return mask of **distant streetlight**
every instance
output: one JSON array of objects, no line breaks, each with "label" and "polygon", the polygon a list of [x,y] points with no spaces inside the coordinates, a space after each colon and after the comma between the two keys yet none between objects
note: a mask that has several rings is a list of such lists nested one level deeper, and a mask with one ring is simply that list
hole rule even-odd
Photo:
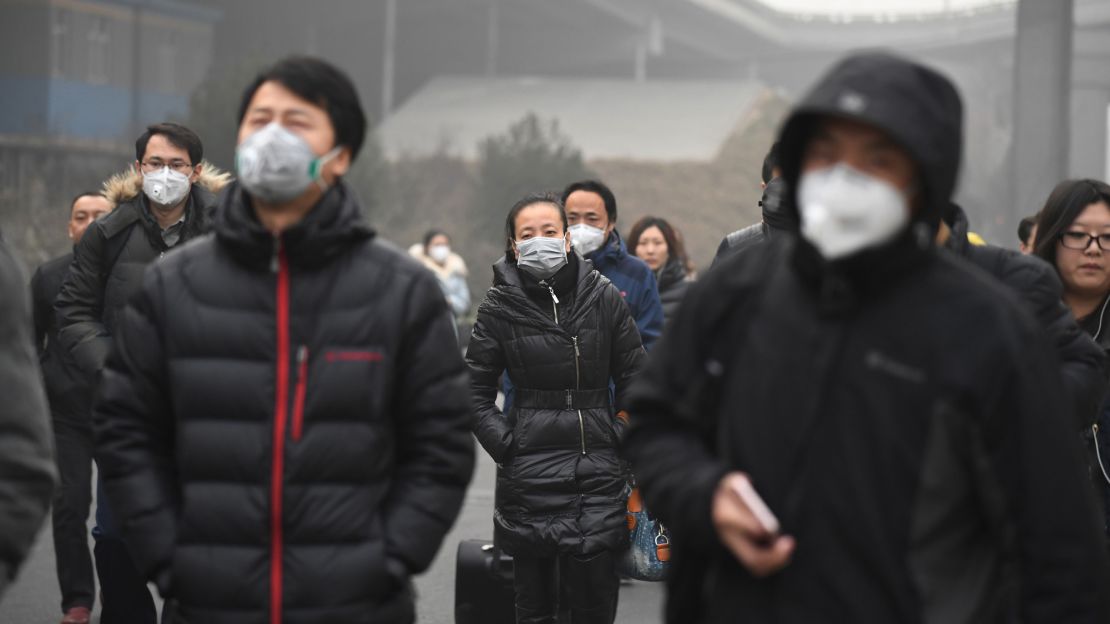
[{"label": "distant streetlight", "polygon": [[384,46],[381,99],[381,119],[383,120],[389,116],[392,110],[393,103],[396,29],[396,18],[397,7],[396,0],[386,0],[384,26]]}]

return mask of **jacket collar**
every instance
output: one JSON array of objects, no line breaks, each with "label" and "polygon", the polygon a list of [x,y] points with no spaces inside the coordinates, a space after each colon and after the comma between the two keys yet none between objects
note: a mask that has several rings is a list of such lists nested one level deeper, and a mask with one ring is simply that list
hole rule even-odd
[{"label": "jacket collar", "polygon": [[875,296],[894,287],[933,260],[936,255],[932,231],[926,224],[918,223],[906,229],[892,241],[834,261],[826,260],[809,241],[798,235],[792,255],[792,265],[804,284],[814,293],[820,314],[827,316],[838,316],[855,311],[859,306]]},{"label": "jacket collar", "polygon": [[[493,314],[499,316],[515,316],[522,312],[537,326],[550,324],[554,321],[526,294],[521,273],[515,262],[511,262],[508,258],[502,257],[493,266],[494,277],[493,286],[483,305]],[[602,290],[598,286],[608,281],[594,269],[592,264],[572,250],[577,256],[577,273],[575,277],[575,295],[572,299],[572,308],[566,316],[566,320],[574,320],[585,310],[589,308]],[[498,296],[504,296],[514,304],[515,312],[504,305],[505,301],[499,301]]]},{"label": "jacket collar", "polygon": [[665,290],[674,284],[683,281],[686,277],[686,272],[680,261],[676,258],[670,258],[657,274],[657,280],[659,292]]},{"label": "jacket collar", "polygon": [[323,266],[348,251],[350,247],[373,237],[375,232],[362,221],[360,207],[345,182],[340,181],[329,189],[302,221],[284,231],[277,238],[265,230],[255,215],[249,195],[235,182],[226,191],[217,213],[215,229],[218,240],[225,246],[243,263],[257,269],[271,268],[280,245],[291,265],[310,269]]},{"label": "jacket collar", "polygon": [[619,263],[624,257],[628,255],[627,249],[618,231],[614,228],[605,243],[600,248],[584,257],[589,260],[601,270],[600,267]]}]

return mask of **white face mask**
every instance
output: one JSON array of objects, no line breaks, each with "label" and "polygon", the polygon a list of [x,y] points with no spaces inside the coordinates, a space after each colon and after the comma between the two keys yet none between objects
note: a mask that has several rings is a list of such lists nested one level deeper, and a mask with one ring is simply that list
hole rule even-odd
[{"label": "white face mask", "polygon": [[585,224],[581,223],[572,225],[568,228],[571,238],[572,245],[577,251],[583,255],[587,255],[601,248],[605,240],[605,230]]},{"label": "white face mask", "polygon": [[185,198],[190,191],[191,183],[188,176],[173,170],[167,166],[156,171],[148,173],[143,173],[143,191],[150,201],[160,206],[175,206]]},{"label": "white face mask", "polygon": [[445,263],[449,257],[451,252],[449,246],[440,244],[441,245],[433,245],[428,248],[428,256],[436,262],[441,265]]},{"label": "white face mask", "polygon": [[905,195],[891,184],[841,163],[830,167],[805,173],[801,177],[798,194],[802,236],[812,243],[825,259],[834,260],[892,240],[909,222],[909,209]]},{"label": "white face mask", "polygon": [[297,198],[315,182],[323,192],[327,188],[320,176],[325,164],[340,153],[341,147],[337,146],[318,158],[306,141],[277,122],[273,122],[248,136],[236,149],[236,165],[240,183],[253,196],[270,203],[285,203]]}]

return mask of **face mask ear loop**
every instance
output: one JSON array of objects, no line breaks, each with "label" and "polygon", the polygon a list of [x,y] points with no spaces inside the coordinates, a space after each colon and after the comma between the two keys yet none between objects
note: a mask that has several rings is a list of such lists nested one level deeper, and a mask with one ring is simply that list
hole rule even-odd
[{"label": "face mask ear loop", "polygon": [[320,157],[315,161],[313,174],[314,182],[322,193],[326,193],[330,185],[325,182],[322,176],[322,172],[325,165],[339,154],[343,147],[338,145]]}]

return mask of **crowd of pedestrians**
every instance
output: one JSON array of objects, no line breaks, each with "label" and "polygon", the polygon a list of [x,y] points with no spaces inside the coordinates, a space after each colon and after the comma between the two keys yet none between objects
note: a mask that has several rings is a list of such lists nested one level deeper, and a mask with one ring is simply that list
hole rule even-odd
[{"label": "crowd of pedestrians", "polygon": [[[513,607],[517,624],[613,624],[618,610],[620,559],[630,547],[629,493],[668,529],[667,624],[746,622],[1110,622],[1110,318],[1110,186],[1098,180],[1063,180],[1019,229],[1020,252],[984,244],[954,198],[963,149],[963,103],[951,80],[931,68],[889,53],[854,54],[835,65],[795,106],[764,157],[760,221],[723,236],[709,270],[695,271],[676,209],[638,219],[622,238],[615,191],[599,180],[571,181],[560,193],[538,188],[509,207],[489,290],[473,306],[466,263],[447,232],[432,229],[405,253],[370,229],[345,178],[365,142],[367,121],[351,78],[325,61],[301,56],[280,61],[246,84],[239,107],[235,174],[206,163],[201,137],[178,123],[151,124],[137,139],[133,165],[69,203],[71,252],[40,266],[29,283],[0,243],[0,521],[0,593],[14,575],[51,503],[63,624],[86,624],[98,599],[104,624],[407,623],[416,620],[412,576],[428,569],[460,511],[479,448],[497,464],[492,543],[512,559]],[[92,557],[86,527],[94,486],[98,492]],[[159,615],[148,582],[165,601]]]}]

